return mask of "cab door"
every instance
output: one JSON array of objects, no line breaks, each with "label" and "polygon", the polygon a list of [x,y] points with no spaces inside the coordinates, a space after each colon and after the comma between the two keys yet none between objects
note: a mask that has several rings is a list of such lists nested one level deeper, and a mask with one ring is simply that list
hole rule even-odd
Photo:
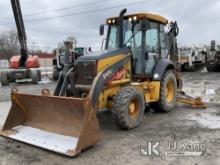
[{"label": "cab door", "polygon": [[145,47],[144,50],[146,51],[144,52],[145,56],[145,69],[144,71],[145,75],[149,76],[150,77],[152,76],[154,68],[157,62],[161,55],[161,51],[160,40],[161,42],[160,35],[160,24],[155,22],[149,22],[149,26],[145,32],[144,38],[145,36],[144,43],[143,43]]}]

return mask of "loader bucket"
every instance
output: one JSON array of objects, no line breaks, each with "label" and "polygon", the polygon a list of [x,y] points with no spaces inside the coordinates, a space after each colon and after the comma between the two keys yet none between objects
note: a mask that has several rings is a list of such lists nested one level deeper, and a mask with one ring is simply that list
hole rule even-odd
[{"label": "loader bucket", "polygon": [[[99,141],[100,137],[100,132],[98,120],[97,121],[95,110],[91,106],[89,99],[71,98],[64,97],[46,96],[42,96],[22,94],[12,92],[11,97],[11,107],[8,113],[0,113],[7,115],[1,119],[4,119],[3,123],[2,128],[0,126],[0,135],[36,146],[59,153],[70,156],[75,156],[81,152],[82,150],[94,145]],[[0,106],[0,112],[2,110]]]}]

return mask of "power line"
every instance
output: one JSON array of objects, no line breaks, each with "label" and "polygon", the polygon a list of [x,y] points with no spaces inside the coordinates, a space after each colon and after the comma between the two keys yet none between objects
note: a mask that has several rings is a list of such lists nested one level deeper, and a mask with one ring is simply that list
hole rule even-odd
[{"label": "power line", "polygon": [[100,12],[113,9],[118,8],[124,7],[126,6],[130,6],[143,3],[149,2],[151,0],[145,0],[141,1],[130,3],[119,5],[111,7],[103,8],[99,9],[87,10],[89,11],[80,12],[69,14],[57,16],[52,17],[48,17],[35,19],[26,20],[26,22],[29,22],[42,21],[54,19],[68,17],[78,15],[91,13]]},{"label": "power line", "polygon": [[[68,17],[82,14],[86,14],[91,13],[100,12],[113,9],[122,7],[135,5],[143,3],[146,3],[152,0],[144,0],[142,1],[131,3],[124,4],[111,7],[104,8],[97,10],[98,9],[92,10],[90,10],[82,12],[74,13],[66,15],[59,16],[53,17],[42,18],[30,20],[26,20],[25,22],[42,21],[44,21],[50,19],[54,19]],[[32,28],[25,28],[28,30],[36,31],[49,34],[64,35],[68,35],[70,34],[57,32],[45,31],[41,30]],[[0,24],[0,25],[4,25],[3,26],[11,24],[14,25],[14,23],[7,23],[3,24]]]},{"label": "power line", "polygon": [[[71,31],[70,33],[65,33],[52,31],[48,31],[37,29],[31,27],[31,28],[28,27],[24,28],[28,31],[36,31],[37,32],[50,34],[55,35],[66,36],[71,35]],[[15,24],[14,26],[10,26],[10,28],[15,28]],[[9,27],[6,25],[1,25],[4,26]]]},{"label": "power line", "polygon": [[58,32],[46,31],[37,29],[29,28],[25,28],[28,30],[40,32],[49,34],[47,33],[51,34],[62,35],[71,35],[68,33],[62,33]]},{"label": "power line", "polygon": [[[26,27],[28,28],[24,28],[31,31],[35,31],[43,33],[51,34],[60,35],[70,35],[70,33],[66,33],[51,31],[46,31],[38,29],[33,28],[31,27]],[[10,26],[14,28],[15,27],[14,23],[13,26]],[[6,25],[0,25],[1,26],[8,26]]]},{"label": "power line", "polygon": [[[135,5],[149,2],[150,1],[152,0],[143,0],[141,1],[130,3],[120,5],[109,7],[98,9],[89,10],[80,12],[78,12],[70,14],[63,15],[51,17],[46,17],[33,19],[25,20],[25,22],[29,22],[44,21],[54,19],[69,17],[78,15],[85,14],[100,12],[113,9],[120,8],[122,7]],[[5,25],[10,24],[12,23],[9,23],[5,24],[0,24],[1,25]]]},{"label": "power line", "polygon": [[35,13],[30,14],[26,14],[23,16],[30,16],[42,14],[54,12],[67,10],[75,8],[87,6],[94,5],[98,3],[102,3],[106,1],[107,1],[109,0],[102,1],[104,0],[100,0],[96,1],[87,3],[79,4],[80,5],[75,5],[63,8],[59,8],[51,10],[44,11],[40,11]]},{"label": "power line", "polygon": [[[72,9],[86,6],[94,5],[100,3],[102,3],[107,1],[109,0],[102,1],[104,0],[97,0],[97,1],[86,3],[81,4],[77,5],[73,5],[68,7],[53,9],[54,10],[39,11],[34,13],[26,14],[22,15],[25,17],[37,15],[50,13],[55,12],[63,11]],[[9,17],[7,18],[0,18],[0,20],[12,19],[14,17]]]}]

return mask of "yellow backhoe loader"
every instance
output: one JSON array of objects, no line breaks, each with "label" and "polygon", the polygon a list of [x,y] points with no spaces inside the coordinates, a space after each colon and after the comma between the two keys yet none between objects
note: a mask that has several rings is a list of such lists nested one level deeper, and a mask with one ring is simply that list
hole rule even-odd
[{"label": "yellow backhoe loader", "polygon": [[[178,28],[176,23],[170,23],[170,30],[167,34],[164,29],[168,24],[168,20],[161,16],[147,13],[143,13],[130,15],[125,15],[127,9],[123,9],[119,16],[107,19],[106,24],[108,28],[105,48],[102,52],[86,55],[78,58],[73,68],[69,66],[69,43],[65,43],[66,55],[64,69],[53,95],[49,90],[44,89],[41,95],[32,95],[19,93],[16,89],[12,89],[11,98],[12,106],[5,118],[4,124],[0,132],[1,135],[69,156],[75,156],[85,149],[96,144],[100,139],[100,130],[96,112],[106,109],[112,111],[119,127],[127,130],[135,128],[141,124],[144,114],[145,107],[150,107],[156,111],[164,112],[168,112],[173,110],[181,94],[181,102],[198,107],[204,106],[201,100],[190,98],[183,98],[181,93],[177,92],[181,89],[181,80],[176,69],[176,62],[177,52],[176,37],[178,33]],[[100,25],[100,34],[104,34],[104,25]]]}]

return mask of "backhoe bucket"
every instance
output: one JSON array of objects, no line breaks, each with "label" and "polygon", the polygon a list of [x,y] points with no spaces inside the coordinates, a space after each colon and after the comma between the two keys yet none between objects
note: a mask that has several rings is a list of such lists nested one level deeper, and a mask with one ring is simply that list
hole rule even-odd
[{"label": "backhoe bucket", "polygon": [[[12,104],[11,102],[11,108],[8,113],[0,113],[5,114],[4,121],[2,127],[0,125],[0,135],[36,146],[69,156],[74,156],[80,153],[82,150],[94,145],[99,141],[100,137],[100,133],[99,124],[96,115],[95,111],[92,107],[90,103],[89,99],[71,98],[63,97],[45,96],[41,96],[22,94],[17,93],[13,92],[11,95]],[[0,106],[0,112],[2,110]]]}]

